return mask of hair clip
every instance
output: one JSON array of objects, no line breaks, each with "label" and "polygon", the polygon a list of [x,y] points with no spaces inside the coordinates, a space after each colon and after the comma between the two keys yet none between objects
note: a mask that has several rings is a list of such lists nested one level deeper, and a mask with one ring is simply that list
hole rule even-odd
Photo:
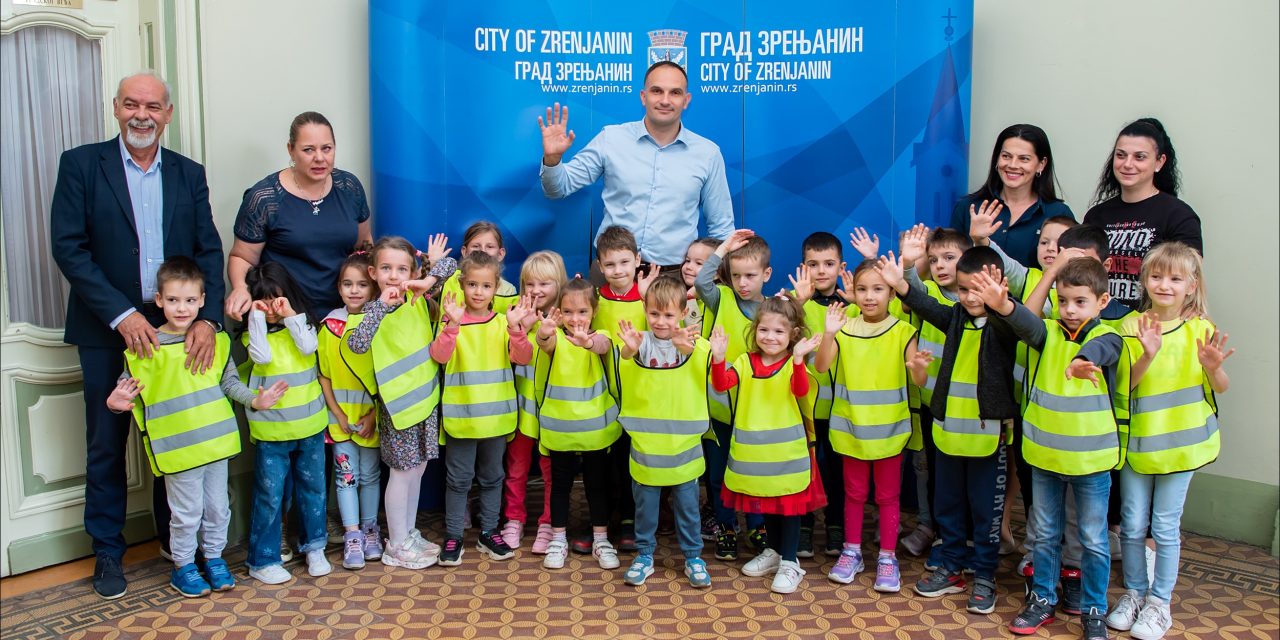
[{"label": "hair clip", "polygon": [[415,255],[420,258],[424,256],[423,252],[420,250],[415,250]]},{"label": "hair clip", "polygon": [[352,252],[352,255],[367,255],[368,252],[365,250],[357,250]]}]

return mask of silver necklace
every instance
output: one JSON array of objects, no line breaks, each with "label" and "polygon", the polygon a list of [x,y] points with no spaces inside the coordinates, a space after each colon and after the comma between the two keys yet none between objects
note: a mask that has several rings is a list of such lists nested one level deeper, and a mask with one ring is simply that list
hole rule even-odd
[{"label": "silver necklace", "polygon": [[[307,200],[312,207],[312,211],[311,212],[313,216],[318,216],[320,212],[319,205],[324,202],[324,198],[322,198],[315,200],[310,199],[303,195],[303,199]],[[289,174],[294,184],[295,188],[300,193],[304,193],[296,178],[296,176],[291,168]]]}]

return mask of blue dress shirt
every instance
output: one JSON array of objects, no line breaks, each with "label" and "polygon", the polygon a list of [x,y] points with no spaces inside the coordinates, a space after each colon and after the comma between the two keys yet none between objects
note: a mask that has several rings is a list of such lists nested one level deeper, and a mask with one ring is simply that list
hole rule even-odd
[{"label": "blue dress shirt", "polygon": [[[144,301],[153,299],[156,293],[156,274],[164,260],[163,237],[163,187],[161,171],[161,148],[157,147],[155,158],[145,171],[134,160],[130,154],[122,135],[118,138],[138,239],[142,297]],[[136,309],[131,308],[109,323],[112,329]]]}]

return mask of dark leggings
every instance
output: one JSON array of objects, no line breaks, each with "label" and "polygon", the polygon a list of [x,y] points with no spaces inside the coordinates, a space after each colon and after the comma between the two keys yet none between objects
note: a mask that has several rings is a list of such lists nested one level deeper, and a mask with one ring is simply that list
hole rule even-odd
[{"label": "dark leggings", "polygon": [[[832,450],[829,435],[829,420],[815,419],[814,423],[817,443],[816,456],[824,489],[827,494],[827,504],[824,510],[824,520],[827,527],[843,527],[844,517],[843,463],[839,455]],[[815,522],[814,513],[802,515],[801,527],[813,528]]]},{"label": "dark leggings", "polygon": [[570,499],[579,457],[582,462],[584,485],[592,526],[607,526],[609,519],[610,456],[607,448],[595,451],[577,452],[563,452],[553,451],[549,454],[552,475],[550,504],[551,512],[551,525],[556,528],[567,528],[569,519]]},{"label": "dark leggings", "polygon": [[[1020,495],[1023,502],[1024,512],[1029,521],[1032,508],[1032,476],[1031,465],[1022,458],[1023,425],[1021,417],[1016,417],[1014,421],[1014,445],[1009,450],[1009,457],[1010,463],[1016,465],[1016,473],[1020,487]],[[1012,504],[1006,504],[1006,509],[1010,508]]]},{"label": "dark leggings", "polygon": [[[632,480],[630,474],[630,436],[624,432],[619,439],[610,446],[608,455],[611,462],[607,466],[607,480],[604,486],[608,496],[608,503],[610,508],[616,510],[620,522],[635,521],[635,504],[631,486]],[[592,520],[596,520],[593,513]]]},{"label": "dark leggings", "polygon": [[783,560],[797,561],[797,553],[799,541],[799,534],[802,516],[788,516],[765,514],[764,518],[766,530],[768,534],[768,546],[778,552]]}]

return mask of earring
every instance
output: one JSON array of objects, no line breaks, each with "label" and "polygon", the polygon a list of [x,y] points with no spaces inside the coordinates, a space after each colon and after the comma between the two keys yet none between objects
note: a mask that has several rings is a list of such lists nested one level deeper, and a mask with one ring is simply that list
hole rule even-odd
[{"label": "earring", "polygon": [[1042,176],[1042,172],[1041,171],[1037,171],[1034,176],[1038,178]]},{"label": "earring", "polygon": [[296,166],[296,162],[292,160],[290,160],[289,165],[290,168],[294,168]]}]

